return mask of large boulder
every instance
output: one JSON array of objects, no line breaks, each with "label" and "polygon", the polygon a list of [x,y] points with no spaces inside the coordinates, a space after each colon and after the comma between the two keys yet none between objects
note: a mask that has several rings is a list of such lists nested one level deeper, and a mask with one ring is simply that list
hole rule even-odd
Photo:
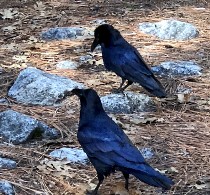
[{"label": "large boulder", "polygon": [[175,20],[162,20],[162,21],[154,23],[147,22],[141,23],[139,25],[139,29],[143,32],[147,34],[153,35],[161,39],[165,40],[186,40],[191,39],[197,37],[199,33],[197,29],[192,24]]},{"label": "large boulder", "polygon": [[83,84],[77,82],[72,80],[65,77],[47,73],[38,69],[31,67],[29,67],[20,72],[19,76],[18,77],[11,88],[9,89],[8,96],[9,96],[15,99],[19,102],[24,104],[43,105],[55,105],[57,101],[58,101],[64,97],[64,93],[71,90],[75,88],[84,88]]},{"label": "large boulder", "polygon": [[22,114],[12,110],[8,110],[0,113],[0,136],[2,136],[4,140],[8,142],[12,142],[14,144],[20,144],[25,142],[33,138],[39,137],[49,139],[54,139],[59,137],[60,135],[58,131],[54,129],[49,127],[45,124],[39,121],[24,114]]}]

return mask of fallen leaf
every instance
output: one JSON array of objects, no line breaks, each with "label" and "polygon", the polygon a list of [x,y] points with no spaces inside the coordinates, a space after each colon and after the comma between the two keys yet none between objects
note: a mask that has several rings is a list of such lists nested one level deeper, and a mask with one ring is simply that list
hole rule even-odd
[{"label": "fallen leaf", "polygon": [[190,101],[190,94],[177,94],[177,99],[179,103],[186,103]]},{"label": "fallen leaf", "polygon": [[16,55],[12,57],[14,58],[13,59],[19,62],[27,62],[27,56],[21,55]]},{"label": "fallen leaf", "polygon": [[35,3],[34,8],[37,10],[44,10],[45,8],[45,6],[42,1],[39,1]]},{"label": "fallen leaf", "polygon": [[90,80],[86,80],[86,84],[88,85],[92,85],[91,86],[93,85],[96,86],[104,84],[104,83],[100,81],[102,80],[96,79],[92,79]]},{"label": "fallen leaf", "polygon": [[144,124],[156,122],[162,122],[165,120],[163,118],[151,117],[144,117],[140,118],[137,118],[131,119],[131,122],[137,125],[140,124]]},{"label": "fallen leaf", "polygon": [[6,26],[8,27],[3,27],[2,30],[5,31],[12,31],[16,29],[16,27],[14,26]]},{"label": "fallen leaf", "polygon": [[173,173],[178,173],[179,171],[174,167],[170,167],[168,170],[168,172]]},{"label": "fallen leaf", "polygon": [[70,167],[70,162],[65,160],[51,160],[45,159],[40,162],[40,165],[37,166],[37,170],[38,169],[46,174],[52,174],[57,177],[67,176],[68,177],[72,178],[76,176],[75,170]]},{"label": "fallen leaf", "polygon": [[4,49],[13,50],[17,50],[18,48],[17,44],[13,43],[11,43],[9,44],[1,45],[1,48]]},{"label": "fallen leaf", "polygon": [[2,13],[2,18],[5,19],[12,19],[16,16],[18,15],[18,11],[15,10],[11,8],[7,9],[4,9],[0,11],[1,15]]},{"label": "fallen leaf", "polygon": [[203,189],[209,189],[210,187],[210,183],[205,183],[203,184],[196,184],[194,185],[196,189],[200,190]]}]

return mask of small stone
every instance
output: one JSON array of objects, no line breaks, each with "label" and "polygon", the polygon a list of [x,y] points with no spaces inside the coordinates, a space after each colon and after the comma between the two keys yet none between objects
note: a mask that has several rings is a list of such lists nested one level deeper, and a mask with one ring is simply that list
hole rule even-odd
[{"label": "small stone", "polygon": [[144,22],[146,23],[140,23],[139,25],[139,29],[145,33],[148,34],[153,35],[161,39],[166,40],[186,40],[191,39],[197,37],[199,33],[197,29],[192,24],[175,20],[162,20],[162,21],[154,23]]},{"label": "small stone", "polygon": [[51,28],[47,30],[48,31],[42,33],[42,39],[47,40],[53,40],[70,39],[75,39],[84,35],[85,31],[84,33],[85,29],[84,28],[72,27],[58,27],[54,28]]},{"label": "small stone", "polygon": [[0,104],[9,104],[8,100],[5,98],[1,98],[0,100]]},{"label": "small stone", "polygon": [[143,157],[148,160],[151,159],[154,155],[154,153],[153,153],[151,148],[144,148],[140,149],[140,151]]},{"label": "small stone", "polygon": [[1,158],[0,156],[0,169],[13,169],[17,167],[15,166],[17,166],[15,161],[5,158]]},{"label": "small stone", "polygon": [[164,62],[157,66],[153,67],[152,66],[152,70],[155,74],[162,75],[170,77],[171,76],[188,76],[197,75],[201,75],[201,72],[199,72],[203,69],[196,63],[191,61],[167,61],[169,62]]},{"label": "small stone", "polygon": [[92,21],[89,23],[99,25],[106,24],[107,22],[107,20],[103,19],[97,19]]},{"label": "small stone", "polygon": [[101,101],[104,108],[107,112],[114,113],[127,113],[142,112],[146,112],[155,111],[156,109],[154,102],[152,100],[148,95],[126,91],[127,92],[115,94],[111,94],[101,97]]},{"label": "small stone", "polygon": [[61,61],[56,64],[56,68],[59,69],[77,69],[78,65],[77,63],[69,60],[70,61]]},{"label": "small stone", "polygon": [[90,55],[85,55],[87,56],[81,56],[79,60],[79,62],[80,64],[85,63],[89,62],[87,61],[92,59],[94,58]]},{"label": "small stone", "polygon": [[0,181],[0,192],[6,195],[14,195],[15,193],[13,187],[9,182],[5,181]]},{"label": "small stone", "polygon": [[71,162],[76,163],[80,163],[85,164],[87,162],[88,158],[86,154],[82,149],[72,148],[60,148],[55,150],[50,153],[50,156],[58,158],[62,160],[62,159],[66,159]]}]

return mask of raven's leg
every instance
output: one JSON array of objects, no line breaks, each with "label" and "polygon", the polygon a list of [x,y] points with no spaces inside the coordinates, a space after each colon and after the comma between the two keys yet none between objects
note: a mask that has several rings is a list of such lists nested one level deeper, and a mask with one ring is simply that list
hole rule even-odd
[{"label": "raven's leg", "polygon": [[122,81],[119,87],[120,88],[115,89],[117,88],[112,89],[112,92],[115,93],[119,93],[123,91],[122,85],[123,86],[126,80],[127,79],[122,78]]},{"label": "raven's leg", "polygon": [[128,80],[127,84],[123,87],[124,83],[125,83],[126,79],[122,78],[122,81],[119,87],[119,88],[113,90],[113,92],[118,93],[122,92],[129,86],[134,82]]},{"label": "raven's leg", "polygon": [[104,178],[103,174],[97,173],[99,183],[98,181],[98,183],[96,187],[91,193],[86,193],[89,195],[97,195],[98,190],[104,179]]},{"label": "raven's leg", "polygon": [[134,82],[128,80],[127,84],[123,87],[120,89],[123,91]]},{"label": "raven's leg", "polygon": [[119,90],[121,90],[123,85],[124,85],[124,84],[126,80],[127,79],[122,78],[122,81],[118,89]]},{"label": "raven's leg", "polygon": [[122,172],[124,177],[125,177],[125,187],[128,191],[129,179],[129,174],[128,174],[124,172]]}]

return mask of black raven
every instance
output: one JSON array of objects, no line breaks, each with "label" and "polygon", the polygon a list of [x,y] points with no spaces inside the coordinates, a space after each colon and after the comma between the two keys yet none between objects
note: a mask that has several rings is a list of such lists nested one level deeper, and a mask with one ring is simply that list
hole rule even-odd
[{"label": "black raven", "polygon": [[131,174],[143,182],[156,187],[160,187],[164,190],[168,190],[173,185],[173,181],[153,169],[150,165],[146,163],[143,157],[140,152],[133,144],[123,131],[106,113],[103,108],[99,97],[96,92],[92,89],[74,89],[70,92],[71,96],[73,94],[77,95],[80,99],[81,106],[80,113],[80,118],[78,132],[77,136],[78,140],[82,147],[84,151],[87,155],[90,161],[96,169],[99,182],[98,183],[92,194],[96,194],[105,177],[116,170],[121,171],[125,178],[125,187],[128,191],[128,184],[129,174]]},{"label": "black raven", "polygon": [[[118,30],[114,29],[114,27],[108,24],[102,24],[95,29],[94,34],[95,38],[91,46],[91,50],[92,52],[99,43],[101,45],[103,61],[105,66],[107,70],[112,71],[122,78],[122,82],[118,90],[118,91],[122,91],[134,82],[138,83],[142,86],[149,92],[154,95],[160,98],[166,97],[166,92],[161,84],[154,75],[135,47],[129,44],[122,36]],[[123,87],[126,80],[128,80],[128,84]]]}]

